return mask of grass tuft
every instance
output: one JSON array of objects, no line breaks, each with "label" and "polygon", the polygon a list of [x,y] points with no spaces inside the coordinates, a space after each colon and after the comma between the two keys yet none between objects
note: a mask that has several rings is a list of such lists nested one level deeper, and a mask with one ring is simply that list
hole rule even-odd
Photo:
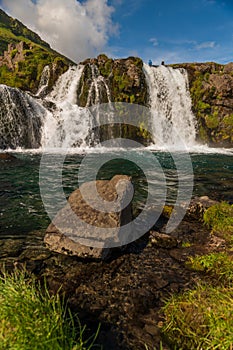
[{"label": "grass tuft", "polygon": [[97,333],[93,338],[90,345],[87,345],[88,341],[83,340],[83,335],[85,328],[80,325],[78,330],[76,330],[74,319],[62,300],[58,294],[54,295],[50,295],[46,287],[42,288],[36,281],[35,277],[27,275],[25,271],[16,271],[11,274],[4,273],[0,278],[0,350],[88,350],[92,348],[96,339]]},{"label": "grass tuft", "polygon": [[222,237],[228,241],[229,243],[233,243],[233,205],[231,205],[225,202],[221,202],[208,208],[204,214],[203,218],[205,223],[208,227],[212,228],[212,233],[216,234],[221,237]]},{"label": "grass tuft", "polygon": [[233,281],[233,257],[224,252],[219,253],[212,253],[207,255],[192,257],[190,257],[187,263],[188,266],[197,271],[202,271],[212,278],[212,283],[215,284],[220,282],[225,285],[230,285]]},{"label": "grass tuft", "polygon": [[170,344],[174,347],[171,348],[182,350],[191,349],[202,350],[200,349],[211,350],[215,349],[224,350],[232,349],[233,345],[233,288],[226,288],[219,286],[217,287],[209,286],[203,283],[199,285],[195,290],[188,291],[181,295],[172,296],[163,309],[165,317],[165,322],[162,331]]}]

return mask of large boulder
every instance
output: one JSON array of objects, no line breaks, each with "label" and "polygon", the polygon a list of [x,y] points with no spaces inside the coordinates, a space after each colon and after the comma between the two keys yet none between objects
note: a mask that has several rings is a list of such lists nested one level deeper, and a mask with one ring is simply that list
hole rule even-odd
[{"label": "large boulder", "polygon": [[[131,221],[132,215],[131,201],[128,200],[132,197],[132,185],[130,181],[130,177],[123,175],[116,175],[110,180],[100,180],[84,183],[70,195],[67,205],[58,212],[56,216],[47,229],[44,240],[51,250],[69,255],[75,255],[82,258],[87,258],[104,259],[109,256],[112,247],[121,246],[123,242],[128,240],[132,232],[127,231],[127,237],[121,237],[122,232],[121,227]],[[114,212],[110,210],[113,200],[116,204]],[[96,198],[95,188],[97,189],[99,198]],[[118,211],[118,207],[123,209]],[[98,204],[96,208],[95,204]]]}]

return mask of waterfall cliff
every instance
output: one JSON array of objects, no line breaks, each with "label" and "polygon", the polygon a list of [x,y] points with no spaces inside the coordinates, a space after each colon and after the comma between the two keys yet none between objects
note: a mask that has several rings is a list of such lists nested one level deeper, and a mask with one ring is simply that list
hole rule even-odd
[{"label": "waterfall cliff", "polygon": [[192,146],[195,144],[196,134],[196,119],[191,109],[191,99],[189,91],[188,78],[186,70],[181,68],[174,69],[170,67],[166,67],[162,65],[157,67],[150,67],[147,65],[143,66],[149,89],[150,108],[151,108],[153,132],[153,140],[155,145],[162,146],[167,145],[177,147],[183,144],[187,146]]},{"label": "waterfall cliff", "polygon": [[4,85],[0,85],[0,149],[10,148],[14,149],[18,147],[29,148],[36,148],[40,147],[42,134],[43,124],[44,119],[47,113],[46,109],[35,99],[26,93],[24,93],[18,89],[9,87]]},{"label": "waterfall cliff", "polygon": [[[1,105],[2,107],[0,121],[1,148],[14,148],[18,147],[31,148],[45,147],[49,148],[90,147],[105,139],[118,137],[131,138],[141,141],[144,137],[144,143],[153,141],[155,148],[161,148],[167,145],[176,148],[186,146],[190,147],[195,144],[196,128],[196,121],[191,109],[191,101],[186,70],[162,66],[156,67],[150,67],[144,64],[141,70],[145,77],[138,81],[139,67],[132,59],[123,61],[128,70],[123,71],[123,76],[113,77],[113,73],[119,68],[119,60],[110,60],[112,65],[107,73],[103,69],[109,61],[104,61],[101,55],[101,61],[95,60],[76,66],[71,66],[57,81],[51,92],[46,94],[49,78],[49,68],[45,67],[35,98],[19,90],[2,86],[0,92]],[[143,131],[144,120],[139,121],[142,126],[142,130],[124,124],[113,127],[114,117],[109,113],[108,123],[107,127],[93,128],[99,121],[92,118],[100,119],[100,115],[92,115],[89,108],[102,103],[127,102],[128,98],[133,101],[133,91],[136,97],[145,80],[148,96],[144,104],[149,106],[151,113],[147,115],[146,125],[150,124],[150,136]],[[129,79],[137,81],[136,88],[132,82],[132,90],[129,89]],[[113,95],[116,90],[122,91],[117,95]],[[131,90],[131,96],[124,93]],[[118,81],[118,88],[114,85]]]}]

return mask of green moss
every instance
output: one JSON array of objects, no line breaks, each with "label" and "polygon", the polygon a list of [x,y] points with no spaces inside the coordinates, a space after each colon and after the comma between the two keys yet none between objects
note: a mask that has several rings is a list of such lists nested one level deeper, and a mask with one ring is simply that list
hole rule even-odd
[{"label": "green moss", "polygon": [[218,111],[213,111],[215,112],[211,115],[207,115],[205,118],[205,121],[208,128],[210,129],[214,129],[218,127],[219,123]]},{"label": "green moss", "polygon": [[166,218],[170,218],[170,217],[172,213],[174,208],[173,206],[165,205],[163,208],[163,214]]},{"label": "green moss", "polygon": [[151,136],[152,137],[150,133],[147,129],[147,127],[146,127],[144,122],[141,122],[139,125],[139,129],[137,133],[138,135],[138,137],[140,137],[144,139],[145,140],[151,140]]},{"label": "green moss", "polygon": [[229,114],[231,115],[226,115],[223,120],[223,123],[227,126],[233,126],[233,114]]},{"label": "green moss", "polygon": [[206,113],[210,112],[211,108],[210,104],[204,102],[200,100],[200,101],[197,102],[197,107],[199,112],[200,111],[201,113],[205,112]]},{"label": "green moss", "polygon": [[[104,56],[105,60],[104,63],[99,66],[99,70],[102,76],[106,78],[108,78],[112,71],[112,67],[113,61],[112,59],[108,59],[107,56],[103,55],[101,55],[101,57]],[[99,55],[98,57],[100,57]]]},{"label": "green moss", "polygon": [[233,205],[231,205],[225,202],[221,202],[207,209],[205,213],[203,218],[205,223],[208,227],[212,228],[212,232],[228,240],[228,241],[233,243]]},{"label": "green moss", "polygon": [[207,142],[209,138],[208,137],[207,131],[206,130],[203,125],[200,125],[199,128],[199,137],[202,141]]},{"label": "green moss", "polygon": [[14,58],[18,52],[18,51],[19,50],[15,49],[11,51],[11,58],[14,59]]},{"label": "green moss", "polygon": [[[18,62],[15,66],[14,71],[5,66],[0,67],[0,83],[19,88],[23,90],[31,90],[32,92],[36,92],[40,81],[41,75],[43,70],[46,65],[52,66],[53,65],[60,67],[60,75],[67,70],[69,65],[68,61],[64,58],[52,52],[48,51],[44,48],[42,48],[36,44],[30,43],[31,49],[24,50],[25,58],[23,61]],[[13,56],[17,50],[13,50]],[[55,82],[53,81],[51,84]]]}]

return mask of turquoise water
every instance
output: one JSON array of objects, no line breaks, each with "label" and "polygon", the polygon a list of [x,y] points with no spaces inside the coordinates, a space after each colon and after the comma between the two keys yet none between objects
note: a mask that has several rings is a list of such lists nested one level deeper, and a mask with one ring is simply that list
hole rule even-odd
[{"label": "turquoise water", "polygon": [[[40,154],[20,153],[13,153],[17,157],[17,161],[0,161],[0,232],[1,238],[23,236],[32,231],[46,228],[49,224],[50,220],[44,208],[40,195],[39,178]],[[193,196],[207,195],[212,198],[233,202],[233,156],[221,154],[191,154],[192,163],[194,175],[194,181]],[[139,152],[136,156],[136,160],[142,157],[146,163],[147,173],[150,174],[154,195],[162,200],[164,188],[164,180],[166,185],[166,203],[171,204],[175,203],[177,196],[177,190],[179,185],[176,167],[172,158],[169,154],[161,152],[154,152],[155,161],[147,160],[144,154]],[[126,174],[131,176],[135,188],[135,192],[133,200],[133,207],[135,213],[142,208],[146,200],[148,184],[144,172],[136,165],[133,162],[123,159],[113,159],[100,168],[97,177],[99,179],[109,179],[115,174]],[[78,187],[78,171],[84,155],[76,154],[66,156],[63,168],[63,189],[67,197],[72,191]],[[48,184],[48,196],[53,197],[56,204],[53,209],[54,215],[63,204],[59,197],[56,199],[56,160],[54,163],[55,155],[50,155],[51,159],[51,175]],[[182,180],[189,186],[192,179],[185,171],[182,174]],[[81,180],[84,182],[92,170],[87,167]],[[96,160],[98,156],[97,152],[89,155],[91,162]],[[163,179],[157,165],[160,164],[161,168],[165,175]],[[114,155],[121,156],[116,151]]]}]

